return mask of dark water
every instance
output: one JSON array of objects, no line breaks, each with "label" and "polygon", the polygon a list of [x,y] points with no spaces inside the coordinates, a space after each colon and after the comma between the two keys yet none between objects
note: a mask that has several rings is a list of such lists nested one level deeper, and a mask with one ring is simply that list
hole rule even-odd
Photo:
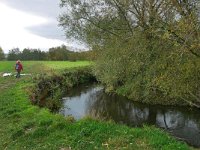
[{"label": "dark water", "polygon": [[153,106],[145,104],[137,103],[127,99],[124,97],[116,95],[109,95],[104,92],[102,87],[99,87],[95,85],[91,86],[81,86],[72,90],[68,94],[64,99],[63,97],[64,108],[60,110],[60,113],[66,116],[71,115],[75,117],[73,118],[79,119],[85,116],[90,116],[95,118],[106,119],[104,120],[111,119],[118,123],[127,125],[133,127],[139,127],[143,125],[143,124],[152,125],[162,128],[166,130],[176,137],[187,142],[187,143],[196,147],[200,147],[200,110],[188,108],[189,107],[179,107],[157,106]]}]

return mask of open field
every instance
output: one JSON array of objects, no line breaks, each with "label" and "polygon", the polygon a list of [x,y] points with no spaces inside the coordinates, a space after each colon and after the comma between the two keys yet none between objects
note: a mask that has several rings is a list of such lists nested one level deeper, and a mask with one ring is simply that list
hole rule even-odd
[{"label": "open field", "polygon": [[[71,118],[66,118],[60,115],[50,113],[49,110],[37,107],[32,105],[29,100],[28,89],[33,83],[31,77],[27,76],[20,79],[15,79],[14,77],[0,78],[0,137],[0,149],[21,149],[33,149],[40,150],[49,149],[56,150],[85,149],[142,149],[146,150],[157,149],[176,150],[178,149],[183,150],[192,149],[184,143],[176,140],[164,132],[154,127],[134,128],[130,128],[126,126],[114,124],[112,121],[108,122],[103,122],[86,118],[79,121],[75,121]],[[54,71],[81,66],[86,66],[90,64],[90,62],[23,62],[25,73],[32,73],[44,71],[50,71],[53,69]],[[15,62],[0,62],[0,72],[13,72]]]},{"label": "open field", "polygon": [[[45,68],[45,69],[49,70],[53,69],[54,70],[59,70],[69,68],[76,67],[87,66],[91,64],[91,62],[87,61],[78,61],[74,62],[64,61],[22,61],[22,63],[24,67],[24,72],[31,72],[35,73],[35,72]],[[15,69],[14,71],[15,61],[0,61],[0,72],[11,72],[15,71]]]}]

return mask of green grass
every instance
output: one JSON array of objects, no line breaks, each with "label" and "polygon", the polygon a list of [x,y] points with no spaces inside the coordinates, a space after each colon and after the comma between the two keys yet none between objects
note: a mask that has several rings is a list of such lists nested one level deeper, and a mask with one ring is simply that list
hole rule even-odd
[{"label": "green grass", "polygon": [[[32,78],[28,77],[24,77],[18,80],[13,77],[4,78],[0,77],[0,85],[6,87],[1,89],[0,100],[0,149],[16,150],[31,149],[41,150],[48,149],[56,150],[79,149],[83,150],[88,149],[128,149],[132,150],[145,149],[143,150],[149,149],[178,150],[176,149],[184,150],[191,149],[185,143],[177,141],[166,133],[154,127],[134,128],[130,128],[126,126],[118,125],[112,122],[103,122],[86,118],[76,122],[73,121],[73,119],[50,113],[47,109],[42,109],[32,105],[29,100],[28,92],[28,88],[32,83]],[[46,65],[51,68],[61,70],[66,68],[64,66],[68,67],[69,62],[23,62],[25,67],[27,68],[27,72],[33,71],[30,66],[32,65],[36,67],[34,70],[37,71],[41,70],[39,69],[33,64],[41,63],[43,68]],[[0,72],[8,71],[12,69],[6,67],[12,66],[13,62],[0,62]],[[71,66],[78,67],[78,62],[74,62]]]},{"label": "green grass", "polygon": [[90,65],[92,63],[88,61],[79,61],[75,62],[61,61],[48,61],[44,63],[44,65],[50,68],[55,69],[60,69],[58,70],[63,69],[77,67],[81,67]]},{"label": "green grass", "polygon": [[[74,62],[64,61],[22,61],[22,63],[24,67],[24,72],[27,73],[35,73],[39,71],[42,71],[43,69],[48,70],[60,70],[69,68],[78,67],[87,66],[91,64],[91,62],[87,61],[78,61]],[[14,68],[15,66],[16,61],[0,61],[0,72],[15,72]]]}]

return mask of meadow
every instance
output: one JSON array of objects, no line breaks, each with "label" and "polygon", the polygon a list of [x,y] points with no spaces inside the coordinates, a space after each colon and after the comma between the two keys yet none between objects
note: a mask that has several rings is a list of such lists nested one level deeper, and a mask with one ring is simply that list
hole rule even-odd
[{"label": "meadow", "polygon": [[[87,66],[91,64],[91,62],[87,61],[78,61],[74,62],[64,61],[22,61],[22,63],[24,67],[24,72],[26,73],[30,72],[32,73],[36,73],[38,71],[42,71],[39,69],[52,70],[60,70],[69,68],[78,67]],[[16,62],[14,61],[1,61],[0,64],[0,72],[13,72],[15,71],[14,68]]]},{"label": "meadow", "polygon": [[[142,128],[132,128],[122,125],[116,124],[112,121],[107,122],[86,118],[76,121],[71,117],[64,117],[60,115],[52,113],[47,109],[32,105],[29,99],[29,87],[37,83],[33,82],[34,75],[43,72],[57,72],[76,67],[87,66],[91,64],[91,62],[84,61],[72,62],[35,62],[29,61],[23,62],[24,68],[24,73],[33,73],[33,76],[26,76],[16,80],[14,76],[5,78],[0,77],[0,142],[0,149],[18,149],[22,150],[25,149],[35,149],[39,150],[50,149],[54,150],[87,149],[142,149],[146,150],[157,149],[175,150],[179,149],[182,150],[193,149],[183,142],[177,140],[160,129],[153,127],[145,126]],[[14,72],[14,68],[15,62],[2,61],[0,64],[0,75],[4,72]]]}]

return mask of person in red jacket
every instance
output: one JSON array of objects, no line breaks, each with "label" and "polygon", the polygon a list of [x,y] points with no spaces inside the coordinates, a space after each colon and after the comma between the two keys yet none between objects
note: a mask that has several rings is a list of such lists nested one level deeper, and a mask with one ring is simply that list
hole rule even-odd
[{"label": "person in red jacket", "polygon": [[17,72],[16,78],[20,78],[20,74],[23,69],[23,67],[19,59],[16,63],[15,68],[15,69]]}]

